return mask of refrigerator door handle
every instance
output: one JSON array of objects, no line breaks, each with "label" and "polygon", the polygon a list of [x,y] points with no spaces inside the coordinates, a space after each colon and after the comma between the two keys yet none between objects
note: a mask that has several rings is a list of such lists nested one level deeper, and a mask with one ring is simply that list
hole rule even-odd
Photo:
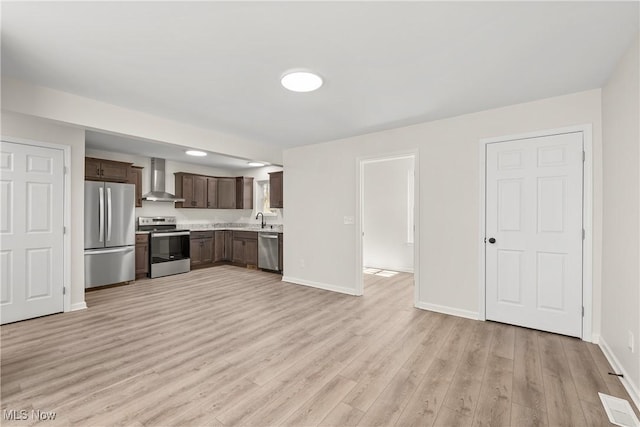
[{"label": "refrigerator door handle", "polygon": [[107,194],[107,237],[106,239],[108,243],[111,240],[112,224],[112,207],[111,188],[107,186],[106,190]]},{"label": "refrigerator door handle", "polygon": [[135,248],[131,246],[125,246],[123,247],[113,248],[98,250],[93,250],[85,251],[83,255],[87,256],[105,254],[114,253],[118,253],[122,252],[127,253],[133,251]]},{"label": "refrigerator door handle", "polygon": [[103,242],[104,232],[104,198],[103,189],[101,186],[99,189],[99,242]]}]

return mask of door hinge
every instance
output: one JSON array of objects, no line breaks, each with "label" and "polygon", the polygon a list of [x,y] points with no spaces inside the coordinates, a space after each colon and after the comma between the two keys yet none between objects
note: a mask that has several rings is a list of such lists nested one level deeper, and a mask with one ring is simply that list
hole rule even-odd
[{"label": "door hinge", "polygon": [[63,173],[64,175],[68,174],[68,169],[65,165],[65,167],[63,167]]},{"label": "door hinge", "polygon": [[582,317],[584,317],[585,309],[584,311],[584,306],[582,306]]},{"label": "door hinge", "polygon": [[582,230],[582,239],[585,240],[586,234],[586,232],[584,228]]},{"label": "door hinge", "polygon": [[66,234],[66,226],[63,226],[63,234]]},{"label": "door hinge", "polygon": [[66,293],[66,287],[63,287],[63,295],[67,294]]},{"label": "door hinge", "polygon": [[586,152],[584,151],[582,152],[583,158],[583,162],[587,161],[586,160]]}]

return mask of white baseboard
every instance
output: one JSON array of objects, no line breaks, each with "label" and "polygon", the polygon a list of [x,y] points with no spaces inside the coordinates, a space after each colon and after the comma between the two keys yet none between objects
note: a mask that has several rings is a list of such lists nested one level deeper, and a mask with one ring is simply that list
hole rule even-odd
[{"label": "white baseboard", "polygon": [[311,287],[329,291],[341,293],[349,295],[357,295],[354,289],[339,286],[323,283],[301,279],[287,276],[283,276],[282,281],[284,282]]},{"label": "white baseboard", "polygon": [[637,408],[640,408],[640,390],[637,384],[634,384],[627,372],[619,362],[610,348],[600,335],[598,345],[614,370],[618,373],[620,373],[625,376],[620,379],[621,381]]},{"label": "white baseboard", "polygon": [[[598,345],[600,342],[600,335],[595,333],[593,333],[591,337],[591,343]],[[584,340],[586,340],[585,338]]]},{"label": "white baseboard", "polygon": [[470,319],[478,320],[478,313],[473,311],[466,310],[453,307],[439,305],[430,303],[422,302],[417,302],[415,306],[420,309],[422,309],[436,312]]},{"label": "white baseboard", "polygon": [[413,274],[415,269],[411,268],[407,268],[389,267],[369,266],[365,267],[368,268],[372,268],[376,269],[393,271]]},{"label": "white baseboard", "polygon": [[76,303],[72,304],[70,310],[71,311],[75,311],[87,309],[87,307],[86,302],[82,301],[84,302]]}]

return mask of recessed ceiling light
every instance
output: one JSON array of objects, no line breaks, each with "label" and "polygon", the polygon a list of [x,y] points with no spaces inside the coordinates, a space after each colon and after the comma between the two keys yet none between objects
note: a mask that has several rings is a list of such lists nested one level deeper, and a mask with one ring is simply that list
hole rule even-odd
[{"label": "recessed ceiling light", "polygon": [[207,153],[202,151],[196,150],[187,150],[185,153],[188,155],[193,156],[202,157],[207,155]]},{"label": "recessed ceiling light", "polygon": [[310,92],[318,89],[322,86],[323,82],[322,78],[314,73],[298,71],[299,72],[291,72],[284,75],[281,79],[281,84],[288,90],[296,92]]},{"label": "recessed ceiling light", "polygon": [[254,167],[259,167],[264,166],[264,163],[258,162],[248,162],[248,165]]}]

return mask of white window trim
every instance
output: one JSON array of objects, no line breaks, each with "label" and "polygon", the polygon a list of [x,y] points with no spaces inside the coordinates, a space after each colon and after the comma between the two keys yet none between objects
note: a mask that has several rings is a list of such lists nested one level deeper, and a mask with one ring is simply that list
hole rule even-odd
[{"label": "white window trim", "polygon": [[261,194],[262,196],[262,186],[264,183],[269,184],[269,179],[262,180],[254,180],[254,210],[253,214],[256,215],[260,212],[266,217],[277,217],[278,213],[271,208],[267,211],[262,211],[262,203],[259,202],[262,200]]}]

